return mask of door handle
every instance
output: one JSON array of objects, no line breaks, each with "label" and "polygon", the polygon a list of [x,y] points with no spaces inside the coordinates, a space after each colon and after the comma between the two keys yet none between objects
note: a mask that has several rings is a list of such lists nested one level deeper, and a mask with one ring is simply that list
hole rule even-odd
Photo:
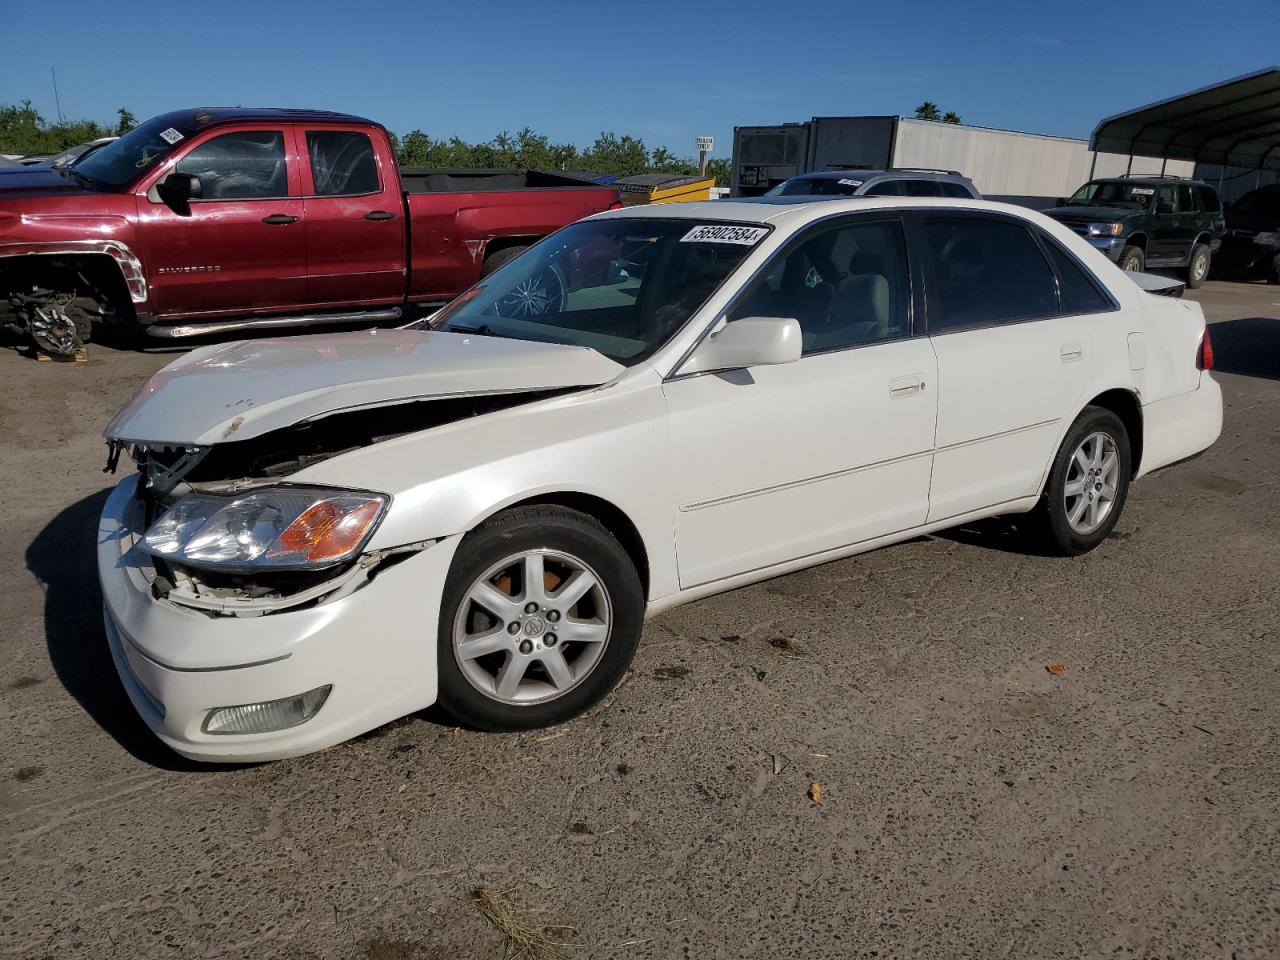
[{"label": "door handle", "polygon": [[1084,353],[1082,344],[1077,343],[1062,345],[1060,349],[1060,356],[1061,362],[1066,363],[1074,362],[1082,359]]},{"label": "door handle", "polygon": [[905,398],[923,393],[926,385],[923,377],[919,375],[912,375],[893,379],[889,383],[889,396],[893,399]]},{"label": "door handle", "polygon": [[263,224],[276,225],[285,225],[295,223],[299,218],[295,216],[280,214],[265,216],[262,220]]},{"label": "door handle", "polygon": [[381,211],[372,211],[364,214],[364,219],[372,221],[379,221],[394,220],[396,216],[395,212]]}]

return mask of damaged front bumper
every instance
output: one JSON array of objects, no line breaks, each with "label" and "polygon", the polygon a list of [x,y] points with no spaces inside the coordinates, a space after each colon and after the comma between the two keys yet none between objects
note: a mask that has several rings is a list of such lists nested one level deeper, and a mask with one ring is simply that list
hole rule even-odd
[{"label": "damaged front bumper", "polygon": [[[373,576],[355,576],[303,604],[235,601],[209,607],[155,596],[152,560],[134,547],[141,534],[137,473],[121,481],[107,501],[99,524],[98,559],[107,637],[118,672],[134,706],[159,738],[182,756],[202,761],[261,761],[299,755],[335,744],[434,703],[437,693],[436,628],[443,585],[460,536],[446,538],[373,571]],[[205,730],[211,714],[221,708],[295,698],[327,686],[332,687],[319,710],[306,721],[274,732],[225,734]]]}]

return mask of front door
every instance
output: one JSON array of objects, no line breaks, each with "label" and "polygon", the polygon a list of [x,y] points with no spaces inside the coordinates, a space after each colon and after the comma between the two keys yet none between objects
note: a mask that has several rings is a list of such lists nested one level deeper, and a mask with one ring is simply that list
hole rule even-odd
[{"label": "front door", "polygon": [[922,524],[926,517],[936,409],[934,353],[926,337],[911,335],[911,285],[901,221],[868,215],[819,224],[782,251],[728,313],[728,322],[756,315],[797,318],[804,334],[804,356],[796,363],[669,379],[664,388],[670,416],[675,486],[681,493],[675,516],[675,535],[681,587],[686,588],[901,531]]},{"label": "front door", "polygon": [[929,514],[932,523],[1037,494],[1044,472],[1064,427],[1063,420],[1076,410],[1091,377],[1092,355],[1088,324],[1077,317],[1063,315],[1056,276],[1043,248],[1024,223],[996,215],[921,216],[916,226],[928,277],[930,337],[938,360],[938,421]]},{"label": "front door", "polygon": [[303,136],[307,161],[303,171],[309,300],[317,306],[400,302],[405,293],[406,240],[403,201],[394,170],[385,169],[367,132],[337,128],[307,128]]},{"label": "front door", "polygon": [[1151,241],[1148,248],[1147,264],[1152,266],[1173,264],[1186,256],[1190,241],[1188,237],[1184,240],[1185,229],[1183,223],[1184,214],[1180,212],[1178,190],[1175,185],[1162,185],[1157,189],[1155,211],[1153,218]]},{"label": "front door", "polygon": [[306,257],[302,202],[298,192],[289,134],[286,129],[258,127],[215,134],[194,142],[190,150],[178,156],[174,170],[200,178],[201,197],[175,209],[162,201],[154,190],[139,196],[140,221],[152,301],[159,316],[270,312],[298,306],[306,300]]}]

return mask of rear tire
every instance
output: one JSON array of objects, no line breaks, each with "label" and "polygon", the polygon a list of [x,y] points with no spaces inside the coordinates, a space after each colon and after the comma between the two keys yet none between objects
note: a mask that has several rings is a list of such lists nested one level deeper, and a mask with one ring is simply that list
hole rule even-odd
[{"label": "rear tire", "polygon": [[1142,272],[1145,268],[1145,254],[1142,248],[1132,245],[1126,245],[1122,250],[1118,263],[1121,269],[1130,272]]},{"label": "rear tire", "polygon": [[1203,244],[1197,244],[1193,246],[1186,270],[1187,276],[1187,287],[1192,290],[1201,287],[1208,277],[1211,265],[1211,252],[1208,246]]},{"label": "rear tire", "polygon": [[1090,406],[1083,411],[1069,430],[1053,462],[1041,501],[1033,513],[1033,530],[1040,543],[1052,552],[1073,556],[1093,550],[1113,531],[1124,506],[1132,472],[1131,445],[1125,426],[1115,414],[1105,408]]},{"label": "rear tire", "polygon": [[1267,268],[1265,276],[1267,284],[1280,284],[1280,254],[1272,259]]},{"label": "rear tire", "polygon": [[528,245],[520,245],[506,247],[497,251],[486,257],[482,266],[481,279],[487,277],[528,249]]},{"label": "rear tire", "polygon": [[563,722],[591,708],[617,684],[631,663],[641,635],[645,603],[640,579],[629,555],[608,529],[590,515],[557,506],[539,505],[509,509],[482,524],[464,537],[445,582],[437,636],[440,705],[473,728],[494,731],[526,730]]}]

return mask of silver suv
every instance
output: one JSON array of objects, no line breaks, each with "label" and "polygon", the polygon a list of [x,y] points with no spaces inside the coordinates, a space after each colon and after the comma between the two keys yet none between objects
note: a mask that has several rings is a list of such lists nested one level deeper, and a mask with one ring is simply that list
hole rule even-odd
[{"label": "silver suv", "polygon": [[937,170],[922,168],[892,168],[881,170],[857,169],[842,169],[802,174],[791,178],[769,190],[766,196],[799,196],[803,195],[949,197],[969,199],[983,199],[971,180],[956,171]]}]

